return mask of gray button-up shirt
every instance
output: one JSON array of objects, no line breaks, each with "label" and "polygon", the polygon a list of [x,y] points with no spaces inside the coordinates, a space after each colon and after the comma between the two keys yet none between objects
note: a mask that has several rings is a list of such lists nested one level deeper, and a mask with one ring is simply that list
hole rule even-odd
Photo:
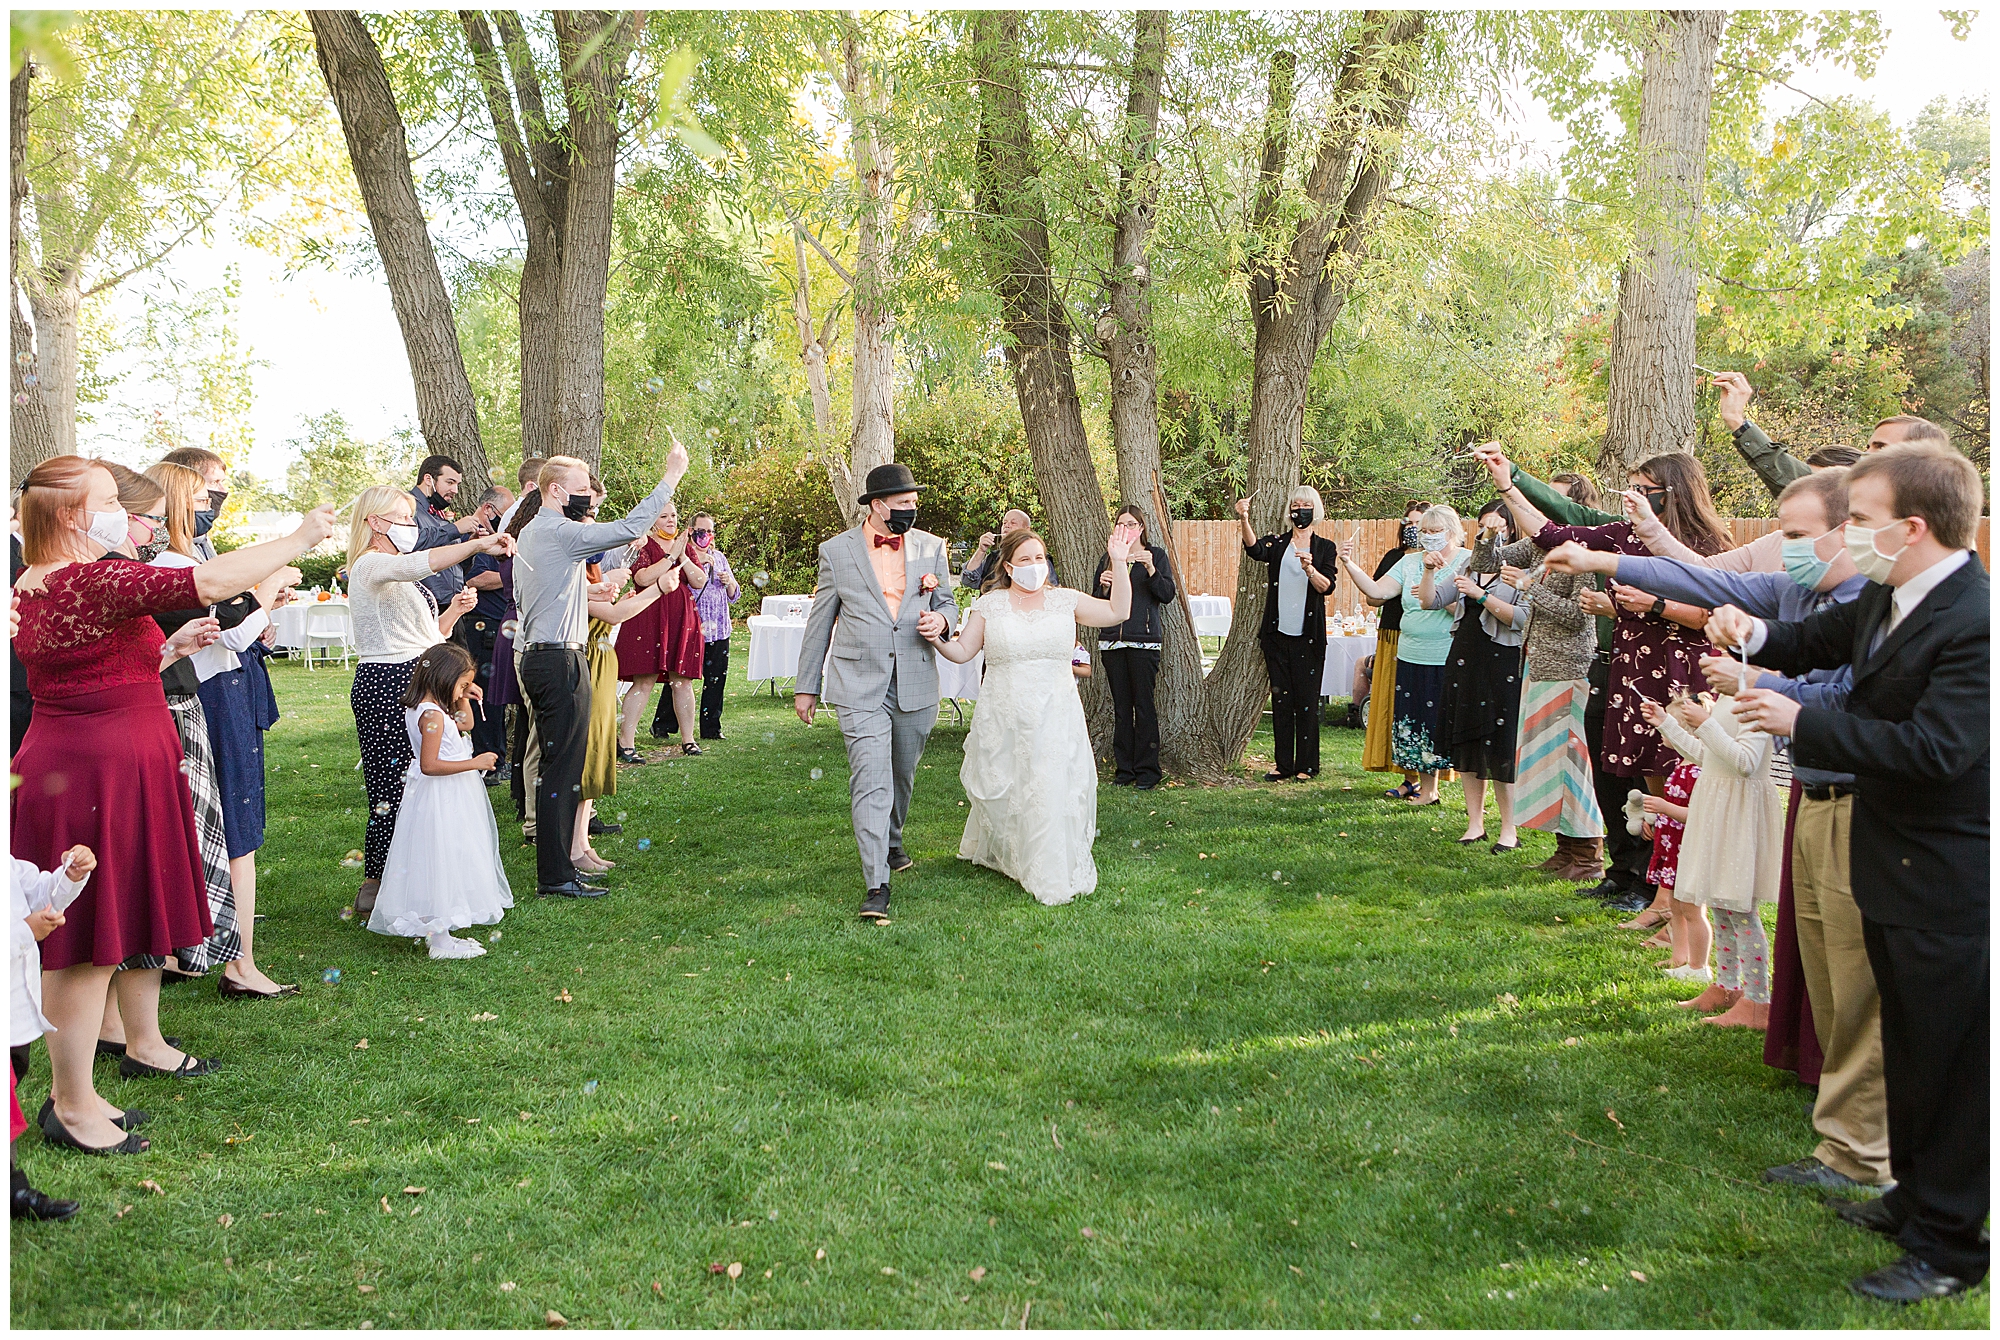
[{"label": "gray button-up shirt", "polygon": [[547,503],[520,531],[514,570],[514,588],[520,623],[521,644],[557,642],[583,643],[587,633],[588,601],[585,562],[591,556],[629,542],[643,535],[673,497],[673,487],[664,480],[622,520],[608,523],[583,523],[570,520]]}]

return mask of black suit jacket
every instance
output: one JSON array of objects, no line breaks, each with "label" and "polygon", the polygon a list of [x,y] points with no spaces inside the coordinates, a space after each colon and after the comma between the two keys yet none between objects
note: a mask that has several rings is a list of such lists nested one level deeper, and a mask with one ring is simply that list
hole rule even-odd
[{"label": "black suit jacket", "polygon": [[1883,924],[1958,934],[1984,935],[1988,927],[1989,819],[1989,683],[1990,581],[1976,554],[1929,593],[1871,654],[1874,639],[1890,614],[1892,588],[1872,582],[1854,602],[1825,608],[1801,623],[1772,622],[1756,661],[1788,674],[1851,665],[1854,682],[1845,711],[1802,708],[1793,735],[1794,760],[1804,766],[1855,774],[1858,793],[1850,839],[1853,896],[1866,917]]},{"label": "black suit jacket", "polygon": [[[1314,568],[1332,582],[1324,593],[1314,591],[1309,581],[1301,634],[1310,643],[1323,646],[1326,639],[1326,597],[1332,594],[1339,577],[1338,545],[1315,532],[1309,542],[1309,552]],[[1263,537],[1244,549],[1250,558],[1267,565],[1267,597],[1260,627],[1260,640],[1277,636],[1280,569],[1285,549],[1290,546],[1292,533],[1288,531]]]}]

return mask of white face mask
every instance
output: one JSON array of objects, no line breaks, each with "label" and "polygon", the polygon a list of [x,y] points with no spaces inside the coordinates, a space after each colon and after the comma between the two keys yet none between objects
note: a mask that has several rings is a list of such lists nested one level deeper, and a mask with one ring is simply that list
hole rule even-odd
[{"label": "white face mask", "polygon": [[413,550],[419,537],[419,529],[414,523],[391,524],[385,533],[399,554],[408,554]]},{"label": "white face mask", "polygon": [[1040,589],[1046,581],[1049,569],[1045,562],[1036,562],[1010,567],[1009,571],[1014,584],[1026,591],[1033,592]]},{"label": "white face mask", "polygon": [[1445,532],[1419,531],[1419,542],[1422,549],[1427,552],[1442,552],[1447,548],[1448,538]]},{"label": "white face mask", "polygon": [[88,513],[90,520],[85,532],[92,540],[107,550],[119,549],[129,541],[129,516],[121,506],[113,511]]},{"label": "white face mask", "polygon": [[1845,527],[1844,538],[1849,555],[1862,576],[1879,583],[1887,583],[1902,553],[1901,548],[1894,555],[1883,555],[1876,549],[1875,537],[1885,530],[1904,523],[1894,521],[1882,527],[1871,529],[1850,523]]}]

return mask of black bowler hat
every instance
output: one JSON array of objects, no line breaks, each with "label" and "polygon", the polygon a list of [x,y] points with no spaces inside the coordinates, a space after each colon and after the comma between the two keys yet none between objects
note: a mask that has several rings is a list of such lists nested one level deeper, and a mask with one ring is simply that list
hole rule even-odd
[{"label": "black bowler hat", "polygon": [[871,469],[866,478],[866,490],[859,495],[858,502],[864,504],[875,498],[922,490],[923,486],[917,484],[911,471],[904,464],[894,462]]}]

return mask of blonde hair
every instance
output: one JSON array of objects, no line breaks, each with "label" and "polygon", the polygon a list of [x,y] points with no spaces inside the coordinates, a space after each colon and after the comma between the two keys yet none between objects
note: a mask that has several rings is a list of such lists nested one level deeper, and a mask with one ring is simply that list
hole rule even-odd
[{"label": "blonde hair", "polygon": [[193,557],[193,518],[197,509],[195,498],[207,490],[206,479],[195,468],[169,460],[163,460],[144,473],[163,490],[169,547],[175,552],[187,557]]},{"label": "blonde hair", "polygon": [[350,570],[359,557],[371,549],[377,533],[368,524],[369,517],[386,514],[398,499],[409,501],[409,494],[397,484],[378,484],[362,491],[352,509],[347,555]]},{"label": "blonde hair", "polygon": [[1325,507],[1320,494],[1313,486],[1301,484],[1292,490],[1287,503],[1287,520],[1289,520],[1289,511],[1292,506],[1302,501],[1309,502],[1313,511],[1313,523],[1317,524],[1325,520]]},{"label": "blonde hair", "polygon": [[537,490],[546,489],[552,482],[558,482],[561,476],[573,469],[582,469],[587,475],[590,473],[588,464],[583,460],[572,457],[558,455],[547,458],[537,476]]},{"label": "blonde hair", "polygon": [[1434,521],[1442,523],[1450,545],[1462,545],[1464,541],[1464,525],[1460,516],[1453,507],[1440,503],[1429,507],[1418,520],[1417,524],[1420,530],[1426,524]]}]

